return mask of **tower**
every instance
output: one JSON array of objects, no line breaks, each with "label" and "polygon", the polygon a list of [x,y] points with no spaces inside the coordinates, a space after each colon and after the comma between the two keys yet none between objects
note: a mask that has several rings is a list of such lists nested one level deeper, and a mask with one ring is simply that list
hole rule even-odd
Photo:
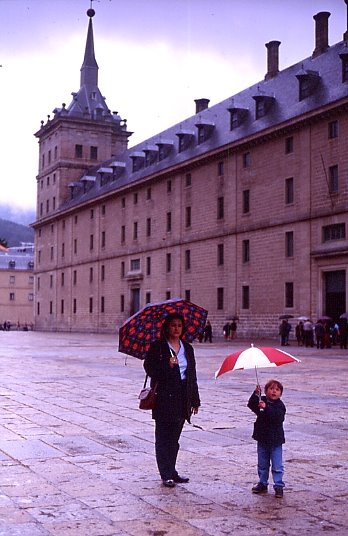
[{"label": "tower", "polygon": [[95,14],[94,9],[89,9],[87,13],[89,20],[85,51],[80,78],[80,88],[78,92],[72,93],[73,99],[67,108],[64,102],[61,108],[54,108],[52,117],[48,116],[47,122],[41,121],[41,127],[35,134],[39,141],[39,171],[37,177],[37,220],[49,217],[70,198],[69,185],[81,178],[87,169],[119,154],[127,149],[128,139],[131,133],[127,131],[126,120],[122,120],[117,112],[111,112],[107,106],[98,86],[98,67],[95,57],[92,19]]}]

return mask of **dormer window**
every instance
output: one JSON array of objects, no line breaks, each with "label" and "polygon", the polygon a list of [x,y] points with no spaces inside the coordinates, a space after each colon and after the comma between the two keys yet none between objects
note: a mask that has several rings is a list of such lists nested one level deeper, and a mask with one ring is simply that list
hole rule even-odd
[{"label": "dormer window", "polygon": [[174,143],[172,140],[161,140],[155,144],[158,148],[158,160],[161,161],[167,157],[170,153],[173,147]]},{"label": "dormer window", "polygon": [[235,107],[231,107],[227,109],[229,111],[230,115],[230,130],[234,130],[234,129],[239,127],[245,119],[248,113],[248,109]]},{"label": "dormer window", "polygon": [[147,167],[158,161],[159,147],[155,145],[153,146],[146,146],[143,150],[143,151],[145,155],[145,167]]},{"label": "dormer window", "polygon": [[338,55],[340,56],[342,63],[342,82],[347,82],[348,80],[348,52],[345,52]]},{"label": "dormer window", "polygon": [[107,183],[108,179],[112,176],[113,172],[113,169],[110,167],[102,167],[98,169],[98,172],[100,176],[100,186],[102,186]]},{"label": "dormer window", "polygon": [[299,101],[301,101],[313,94],[320,80],[319,73],[315,71],[307,70],[302,69],[296,76],[299,81]]},{"label": "dormer window", "polygon": [[125,170],[126,166],[125,162],[115,161],[113,161],[110,165],[109,167],[113,170],[112,180],[114,180],[118,179],[124,170]]},{"label": "dormer window", "polygon": [[10,260],[8,266],[9,264],[9,269],[14,269],[16,264],[14,260]]},{"label": "dormer window", "polygon": [[252,97],[255,101],[256,105],[255,110],[255,116],[256,120],[261,118],[267,115],[267,114],[273,105],[275,101],[275,98],[271,96],[265,95],[260,93]]},{"label": "dormer window", "polygon": [[191,144],[194,137],[194,132],[193,132],[189,130],[181,130],[175,134],[177,135],[179,139],[178,152],[182,152],[188,148]]},{"label": "dormer window", "polygon": [[195,126],[197,127],[198,131],[198,144],[204,143],[204,142],[210,138],[213,132],[215,125],[212,121],[206,119],[202,119],[200,118],[198,122],[197,122]]},{"label": "dormer window", "polygon": [[131,154],[130,157],[132,160],[132,172],[134,172],[138,171],[144,167],[145,155],[143,151],[138,151]]}]

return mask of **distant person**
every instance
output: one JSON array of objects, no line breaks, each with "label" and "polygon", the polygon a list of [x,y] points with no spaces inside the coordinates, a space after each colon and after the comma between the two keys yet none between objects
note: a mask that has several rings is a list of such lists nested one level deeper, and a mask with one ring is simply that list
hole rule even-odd
[{"label": "distant person", "polygon": [[230,334],[231,340],[234,340],[236,337],[237,328],[237,324],[235,320],[234,319],[230,325]]},{"label": "distant person", "polygon": [[230,336],[230,324],[227,322],[223,327],[223,332],[225,340],[228,340]]},{"label": "distant person", "polygon": [[343,318],[339,320],[339,338],[340,348],[343,349],[347,349],[348,333],[348,323],[346,318]]},{"label": "distant person", "polygon": [[257,441],[258,469],[259,482],[252,488],[252,492],[256,494],[266,493],[268,491],[269,471],[271,469],[274,486],[275,497],[279,498],[283,498],[283,489],[285,485],[283,479],[284,469],[283,465],[282,446],[285,442],[285,438],[283,426],[286,410],[285,406],[281,399],[283,391],[283,385],[278,381],[272,379],[265,384],[265,396],[261,396],[261,389],[258,384],[248,402],[248,406],[257,416],[256,420],[254,424],[253,439]]},{"label": "distant person", "polygon": [[209,320],[208,320],[205,327],[204,332],[204,342],[210,341],[208,342],[212,343],[212,326]]},{"label": "distant person", "polygon": [[295,329],[295,334],[298,345],[299,346],[303,346],[304,341],[304,337],[303,322],[301,321],[299,321]]},{"label": "distant person", "polygon": [[315,329],[316,343],[318,349],[323,349],[324,347],[324,333],[325,335],[324,327],[320,319],[315,325]]}]

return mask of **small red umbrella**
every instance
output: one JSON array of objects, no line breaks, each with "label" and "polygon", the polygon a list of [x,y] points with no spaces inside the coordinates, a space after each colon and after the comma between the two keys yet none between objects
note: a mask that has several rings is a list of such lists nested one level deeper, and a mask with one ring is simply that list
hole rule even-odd
[{"label": "small red umbrella", "polygon": [[216,379],[223,374],[230,371],[251,369],[255,369],[257,381],[258,383],[257,372],[257,368],[274,367],[291,363],[300,362],[300,360],[286,352],[273,347],[261,347],[259,348],[252,345],[247,349],[238,351],[231,354],[226,357],[220,367],[215,374]]},{"label": "small red umbrella", "polygon": [[156,303],[149,304],[126,320],[119,330],[119,351],[126,354],[140,359],[144,359],[146,353],[149,348],[151,343],[160,338],[161,334],[162,326],[166,317],[171,314],[176,313],[183,315],[186,330],[182,339],[191,342],[200,335],[204,333],[204,328],[208,312],[207,310],[193,303],[183,299],[179,298]]}]

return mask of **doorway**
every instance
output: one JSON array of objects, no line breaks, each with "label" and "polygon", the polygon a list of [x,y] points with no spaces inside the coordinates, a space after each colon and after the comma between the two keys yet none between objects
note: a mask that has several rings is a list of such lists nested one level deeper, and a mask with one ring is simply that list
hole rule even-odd
[{"label": "doorway", "polygon": [[333,319],[333,320],[338,321],[340,315],[346,311],[346,270],[337,270],[337,271],[324,272],[325,292],[324,302],[325,308],[325,314]]},{"label": "doorway", "polygon": [[132,288],[131,291],[131,297],[130,316],[131,316],[137,312],[140,308],[140,288]]}]

